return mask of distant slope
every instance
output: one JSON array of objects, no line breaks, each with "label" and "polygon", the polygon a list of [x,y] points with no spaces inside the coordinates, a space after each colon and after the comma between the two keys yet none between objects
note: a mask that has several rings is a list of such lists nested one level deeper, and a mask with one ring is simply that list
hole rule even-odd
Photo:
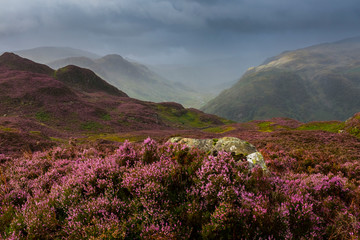
[{"label": "distant slope", "polygon": [[29,49],[17,51],[15,51],[16,54],[22,57],[27,58],[40,63],[46,64],[53,61],[64,58],[73,57],[78,57],[82,56],[93,59],[101,57],[99,55],[86,51],[83,50],[66,47],[39,47],[37,48]]},{"label": "distant slope", "polygon": [[35,63],[34,62],[30,60],[25,58],[21,58],[17,55],[13,53],[5,52],[7,53],[2,54],[0,60],[0,65],[5,66],[10,69],[13,70],[27,71],[30,72],[43,74],[50,75],[55,71],[46,65]]},{"label": "distant slope", "polygon": [[59,69],[55,72],[55,78],[61,81],[67,85],[75,89],[87,92],[95,92],[102,91],[107,93],[111,95],[115,95],[121,97],[127,97],[127,94],[126,94],[115,87],[111,85],[99,77],[93,72],[91,70],[78,67],[79,66],[70,65]]},{"label": "distant slope", "polygon": [[189,107],[201,107],[205,102],[206,98],[201,94],[185,87],[169,81],[158,75],[143,65],[135,62],[131,62],[116,54],[111,54],[98,59],[92,59],[84,57],[75,57],[62,59],[49,63],[48,65],[54,68],[60,68],[70,64],[90,69],[110,83],[126,92],[130,96],[142,100],[158,102],[169,101],[178,102]]},{"label": "distant slope", "polygon": [[294,51],[286,52],[269,59],[259,66],[248,70],[236,84],[223,92],[205,105],[202,109],[206,112],[211,113],[237,121],[247,121],[255,119],[261,120],[276,117],[290,117],[301,121],[324,120],[344,120],[355,113],[360,111],[360,38],[354,38],[332,43],[322,44]]},{"label": "distant slope", "polygon": [[192,109],[186,109],[179,104],[173,103],[158,103],[146,102],[127,97],[125,93],[110,85],[90,70],[74,66],[67,66],[56,71],[44,65],[20,57],[11,53],[4,53],[0,58],[0,152],[7,152],[9,143],[14,147],[11,151],[28,150],[23,147],[31,144],[30,150],[39,150],[43,147],[50,146],[55,142],[72,136],[77,137],[90,137],[94,139],[109,139],[120,142],[124,133],[135,131],[155,131],[166,130],[172,134],[177,130],[188,130],[192,131],[202,128],[222,125],[227,122],[221,118]]}]

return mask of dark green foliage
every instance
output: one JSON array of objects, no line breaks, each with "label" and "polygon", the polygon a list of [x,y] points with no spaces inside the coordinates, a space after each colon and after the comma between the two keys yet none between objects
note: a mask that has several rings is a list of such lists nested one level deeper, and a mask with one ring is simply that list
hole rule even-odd
[{"label": "dark green foliage", "polygon": [[109,114],[105,114],[101,116],[102,119],[106,121],[110,121],[111,120],[111,116]]},{"label": "dark green foliage", "polygon": [[84,130],[92,131],[96,131],[102,128],[102,125],[100,123],[92,121],[91,121],[81,124],[81,128]]},{"label": "dark green foliage", "polygon": [[46,122],[50,120],[50,114],[46,112],[41,111],[37,113],[36,114],[35,116],[37,120],[44,122]]}]

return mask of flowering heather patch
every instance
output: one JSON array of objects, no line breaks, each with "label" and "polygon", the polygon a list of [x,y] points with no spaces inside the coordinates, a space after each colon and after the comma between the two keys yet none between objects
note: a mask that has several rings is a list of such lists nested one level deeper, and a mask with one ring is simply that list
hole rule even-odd
[{"label": "flowering heather patch", "polygon": [[[360,196],[358,175],[360,166],[355,159],[347,158],[341,159],[336,166],[331,160],[328,166],[325,159],[315,153],[312,158],[306,157],[300,159],[296,149],[289,153],[275,147],[266,147],[261,150],[266,158],[270,174],[266,174],[259,167],[249,170],[247,161],[235,161],[230,154],[221,151],[216,157],[178,144],[160,144],[149,138],[141,144],[124,143],[116,150],[110,154],[92,148],[84,149],[80,147],[56,148],[43,152],[39,152],[19,158],[11,158],[1,155],[2,163],[0,170],[0,238],[9,239],[205,239],[358,239],[360,235]],[[298,161],[302,163],[309,159],[321,165],[313,171],[300,167]]]}]

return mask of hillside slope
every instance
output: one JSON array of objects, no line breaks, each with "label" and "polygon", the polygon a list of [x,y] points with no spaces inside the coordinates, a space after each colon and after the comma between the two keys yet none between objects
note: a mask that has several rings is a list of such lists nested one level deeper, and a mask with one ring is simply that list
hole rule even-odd
[{"label": "hillside slope", "polygon": [[[194,109],[185,109],[182,105],[174,103],[158,103],[146,102],[130,98],[122,91],[110,85],[96,75],[92,71],[74,66],[67,66],[56,71],[44,65],[33,62],[11,53],[4,53],[0,58],[0,152],[23,150],[27,147],[31,150],[39,150],[54,143],[70,137],[98,139],[106,139],[116,141],[121,141],[124,134],[133,131],[169,131],[171,135],[178,130],[194,130],[202,128],[223,125],[226,121],[216,116],[203,113]],[[10,145],[15,149],[9,149]],[[148,136],[140,136],[144,138]]]},{"label": "hillside slope", "polygon": [[121,56],[116,54],[112,54],[102,57],[90,52],[72,48],[54,47],[39,47],[39,48],[17,51],[16,53],[21,56],[47,65],[55,69],[62,68],[68,65],[74,65],[92,70],[99,76],[114,86],[123,90],[131,97],[147,101],[160,102],[169,101],[178,102],[187,107],[192,107],[199,108],[205,104],[213,96],[205,93],[199,93],[184,85],[172,82],[157,74],[144,65],[131,61],[126,60]]},{"label": "hillside slope", "polygon": [[224,91],[214,99],[207,103],[202,109],[206,112],[211,113],[237,121],[247,121],[255,119],[266,119],[274,117],[290,117],[301,121],[324,120],[344,120],[360,110],[360,38],[354,38],[332,43],[322,44],[294,51],[286,52],[265,61],[262,65],[249,69],[235,85]]},{"label": "hillside slope", "polygon": [[141,100],[158,102],[169,101],[178,102],[189,107],[201,107],[205,102],[205,97],[198,93],[190,90],[185,87],[179,86],[156,74],[144,65],[135,62],[131,62],[116,54],[112,54],[96,59],[92,59],[84,57],[74,57],[62,59],[49,63],[48,65],[54,68],[60,68],[69,64],[91,69],[91,70],[113,85],[125,91],[130,96]]}]

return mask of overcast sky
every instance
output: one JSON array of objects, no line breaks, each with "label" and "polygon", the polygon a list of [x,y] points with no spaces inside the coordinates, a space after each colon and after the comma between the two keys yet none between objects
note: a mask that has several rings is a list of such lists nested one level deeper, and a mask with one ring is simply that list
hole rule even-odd
[{"label": "overcast sky", "polygon": [[217,59],[249,59],[243,65],[252,65],[260,63],[266,58],[286,50],[299,48],[323,42],[333,41],[360,35],[360,0],[354,0],[0,0],[0,51],[18,50],[42,46],[67,46],[91,51],[100,54],[116,53],[148,64],[177,63],[187,63],[205,61],[213,61]]}]

